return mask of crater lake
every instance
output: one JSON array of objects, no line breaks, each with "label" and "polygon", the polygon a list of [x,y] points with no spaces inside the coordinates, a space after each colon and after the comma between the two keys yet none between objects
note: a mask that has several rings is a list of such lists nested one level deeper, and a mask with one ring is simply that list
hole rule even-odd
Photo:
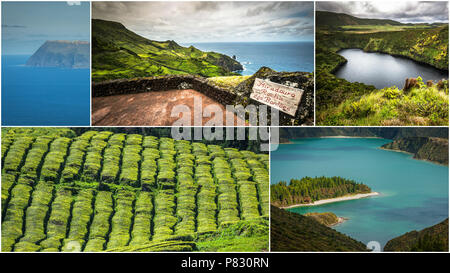
[{"label": "crater lake", "polygon": [[339,68],[335,74],[338,78],[342,78],[351,82],[360,82],[369,85],[374,85],[378,90],[387,87],[396,86],[401,89],[404,85],[406,78],[413,78],[422,77],[423,81],[432,80],[436,82],[442,79],[448,79],[448,72],[437,69],[425,64],[422,64],[406,58],[393,56],[381,53],[369,53],[359,49],[345,49],[338,52],[338,54],[346,58],[348,62]]},{"label": "crater lake", "polygon": [[349,219],[344,222],[332,228],[366,244],[371,241],[379,242],[382,250],[388,240],[413,230],[420,230],[440,222],[448,217],[448,194],[449,172],[448,167],[425,161],[413,159],[411,154],[380,149],[382,145],[392,141],[387,139],[373,138],[307,138],[291,140],[292,144],[280,144],[277,150],[271,152],[271,184],[283,181],[289,182],[293,178],[301,179],[306,176],[313,177],[325,176],[329,177],[338,176],[366,184],[374,191],[381,194],[377,196],[361,199],[326,204],[318,206],[300,207],[288,209],[293,212],[302,214],[310,212],[333,212],[339,217],[343,217]]}]

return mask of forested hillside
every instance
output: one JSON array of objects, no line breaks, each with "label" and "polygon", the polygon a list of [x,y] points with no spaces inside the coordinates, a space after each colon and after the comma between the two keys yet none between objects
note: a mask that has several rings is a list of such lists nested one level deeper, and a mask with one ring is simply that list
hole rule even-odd
[{"label": "forested hillside", "polygon": [[384,251],[409,251],[420,252],[431,251],[435,252],[437,251],[448,252],[449,248],[449,232],[448,217],[447,219],[438,224],[432,226],[424,229],[420,231],[412,231],[404,234],[389,241],[384,248]]},{"label": "forested hillside", "polygon": [[333,229],[321,224],[315,220],[305,216],[272,206],[271,207],[271,250],[274,251],[335,251],[368,251],[366,247],[363,243],[359,242],[344,234],[338,232]]}]

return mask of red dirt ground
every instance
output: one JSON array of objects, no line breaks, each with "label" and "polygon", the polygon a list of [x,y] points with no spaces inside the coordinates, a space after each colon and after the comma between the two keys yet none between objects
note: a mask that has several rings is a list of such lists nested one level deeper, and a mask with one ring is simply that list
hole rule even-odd
[{"label": "red dirt ground", "polygon": [[[226,113],[225,106],[197,91],[190,89],[185,90],[176,90],[120,95],[101,97],[94,97],[92,100],[92,125],[97,126],[169,126],[185,115],[189,116],[189,112],[183,112],[175,117],[171,117],[172,107],[183,104],[190,108],[191,125],[199,125],[194,123],[194,98],[197,97],[197,101],[201,101],[203,112],[207,106],[212,105],[218,106],[223,111],[223,121],[225,126],[226,118]],[[202,126],[216,115],[213,111],[212,117],[202,117]],[[234,113],[235,124],[238,118]]]}]

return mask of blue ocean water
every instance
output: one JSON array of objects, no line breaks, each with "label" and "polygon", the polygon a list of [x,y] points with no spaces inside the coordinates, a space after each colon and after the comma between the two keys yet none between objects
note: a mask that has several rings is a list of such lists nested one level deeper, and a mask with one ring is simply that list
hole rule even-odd
[{"label": "blue ocean water", "polygon": [[379,149],[380,146],[391,141],[384,139],[356,138],[312,138],[310,139],[293,140],[294,144],[281,144],[277,150],[271,153],[271,183],[309,176],[338,176],[358,181],[371,187],[373,191],[380,192],[379,196],[356,200],[333,203],[312,207],[298,207],[289,210],[297,213],[318,212],[334,212],[337,216],[348,218],[345,222],[334,227],[338,231],[348,235],[366,244],[371,241],[378,241],[383,248],[388,240],[413,230],[420,230],[426,227],[439,223],[448,217],[449,167],[415,159],[409,154]]},{"label": "blue ocean water", "polygon": [[65,125],[69,126],[90,125],[90,69],[82,69],[44,68],[29,67],[24,66],[29,56],[17,55],[2,55],[2,126],[42,126]]},{"label": "blue ocean water", "polygon": [[252,75],[263,66],[269,67],[277,71],[295,72],[293,71],[311,72],[314,70],[314,43],[312,42],[267,42],[227,43],[205,43],[183,44],[183,46],[188,46],[192,45],[197,48],[203,51],[212,51],[225,54],[231,57],[235,55],[237,60],[244,66],[244,71],[240,72],[243,75]]}]

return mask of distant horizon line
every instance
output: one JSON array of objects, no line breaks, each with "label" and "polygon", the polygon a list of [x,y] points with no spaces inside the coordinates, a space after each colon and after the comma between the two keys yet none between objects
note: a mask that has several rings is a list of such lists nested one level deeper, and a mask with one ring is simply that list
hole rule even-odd
[{"label": "distant horizon line", "polygon": [[180,44],[192,44],[211,43],[286,43],[305,42],[314,42],[314,40],[298,40],[294,41],[244,41],[225,41],[215,42],[211,41],[205,42],[177,42]]}]

